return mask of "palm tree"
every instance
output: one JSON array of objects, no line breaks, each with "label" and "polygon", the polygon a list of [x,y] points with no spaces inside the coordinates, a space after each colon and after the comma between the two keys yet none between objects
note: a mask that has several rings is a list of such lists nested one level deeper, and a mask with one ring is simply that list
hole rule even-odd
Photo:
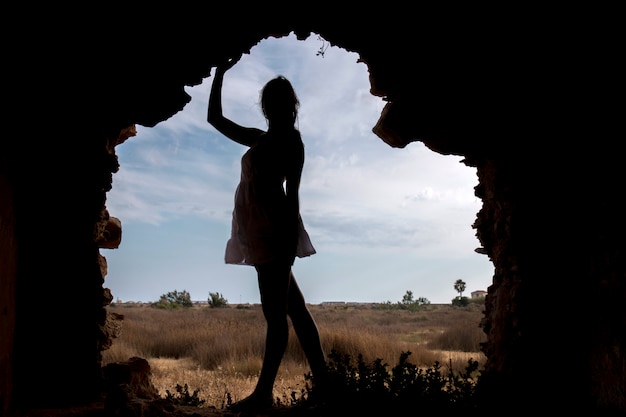
[{"label": "palm tree", "polygon": [[458,293],[459,291],[459,297],[462,298],[462,294],[464,290],[465,292],[466,287],[466,283],[463,280],[459,279],[455,282],[454,287],[454,288]]}]

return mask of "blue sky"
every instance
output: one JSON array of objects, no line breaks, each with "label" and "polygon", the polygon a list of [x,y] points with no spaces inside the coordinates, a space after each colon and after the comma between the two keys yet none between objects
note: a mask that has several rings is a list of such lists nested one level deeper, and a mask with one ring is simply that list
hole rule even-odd
[{"label": "blue sky", "polygon": [[[475,290],[486,290],[492,281],[493,266],[486,256],[473,252],[480,244],[471,226],[482,204],[472,190],[478,183],[476,171],[460,162],[461,157],[440,155],[427,149],[421,142],[413,142],[403,149],[392,148],[372,133],[385,101],[370,94],[367,68],[357,55],[335,47],[327,47],[323,56],[317,54],[324,42],[314,34],[300,42],[293,35],[280,39],[270,38],[259,43],[226,74],[223,89],[223,113],[241,125],[267,128],[258,104],[259,92],[266,81],[281,73],[292,82],[301,102],[298,124],[305,144],[306,156],[300,192],[301,214],[317,253],[310,257],[296,260],[293,270],[307,301],[314,304],[326,301],[399,302],[407,290],[434,303],[449,303],[457,294],[453,283],[459,278],[467,283],[466,295]],[[219,292],[231,303],[260,302],[254,267],[224,264],[224,249],[229,236],[234,192],[239,179],[240,159],[246,148],[222,136],[206,122],[207,103],[212,77],[208,78],[200,85],[185,88],[192,100],[182,111],[152,128],[137,125],[137,134],[116,148],[121,168],[113,177],[113,188],[107,195],[108,212],[122,221],[122,241],[118,249],[100,249],[109,264],[104,286],[110,288],[116,300],[152,302],[171,290],[188,291],[193,300],[207,300],[209,292]]]}]

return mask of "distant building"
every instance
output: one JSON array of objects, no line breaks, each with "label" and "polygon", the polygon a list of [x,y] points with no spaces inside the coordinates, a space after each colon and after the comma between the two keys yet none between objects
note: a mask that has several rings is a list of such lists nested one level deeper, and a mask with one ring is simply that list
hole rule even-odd
[{"label": "distant building", "polygon": [[320,304],[323,306],[345,306],[347,302],[343,301],[325,301]]},{"label": "distant building", "polygon": [[484,297],[487,295],[487,291],[483,290],[478,290],[471,292],[471,298],[479,298]]},{"label": "distant building", "polygon": [[357,308],[362,307],[367,307],[373,305],[374,303],[347,301],[349,302],[343,301],[324,301],[319,304],[319,305],[323,307],[353,307]]}]

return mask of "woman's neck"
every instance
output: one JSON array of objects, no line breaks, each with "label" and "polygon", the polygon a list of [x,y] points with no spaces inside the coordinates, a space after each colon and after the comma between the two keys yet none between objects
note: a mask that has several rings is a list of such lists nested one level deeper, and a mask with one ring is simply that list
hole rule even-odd
[{"label": "woman's neck", "polygon": [[268,125],[268,132],[272,132],[291,131],[295,130],[295,128],[293,124],[287,123],[276,123],[278,122],[272,123],[270,122]]}]

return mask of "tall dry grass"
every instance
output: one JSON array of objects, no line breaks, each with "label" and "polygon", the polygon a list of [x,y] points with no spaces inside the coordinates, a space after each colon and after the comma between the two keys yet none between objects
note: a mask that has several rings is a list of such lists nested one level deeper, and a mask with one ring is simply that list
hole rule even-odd
[{"label": "tall dry grass", "polygon": [[[224,407],[230,394],[232,402],[242,398],[252,391],[261,367],[265,336],[265,323],[260,306],[245,308],[228,307],[215,309],[205,306],[174,310],[164,310],[147,307],[118,305],[107,307],[110,311],[124,316],[121,333],[110,348],[103,353],[103,364],[125,361],[134,356],[145,358],[151,363],[153,383],[163,397],[167,390],[174,394],[176,385],[188,384],[190,391],[199,390],[199,396],[209,405]],[[463,370],[471,357],[482,365],[485,359],[478,346],[486,337],[478,325],[482,317],[482,305],[471,304],[463,308],[439,305],[425,306],[419,311],[377,309],[371,306],[309,306],[318,324],[323,347],[328,354],[333,350],[356,359],[360,354],[366,363],[379,359],[391,366],[395,365],[402,352],[411,351],[410,362],[421,367],[430,367],[437,361],[456,370]],[[276,384],[275,396],[287,403],[292,392],[300,392],[305,389],[304,375],[309,371],[305,357],[292,329],[289,342]]]}]

